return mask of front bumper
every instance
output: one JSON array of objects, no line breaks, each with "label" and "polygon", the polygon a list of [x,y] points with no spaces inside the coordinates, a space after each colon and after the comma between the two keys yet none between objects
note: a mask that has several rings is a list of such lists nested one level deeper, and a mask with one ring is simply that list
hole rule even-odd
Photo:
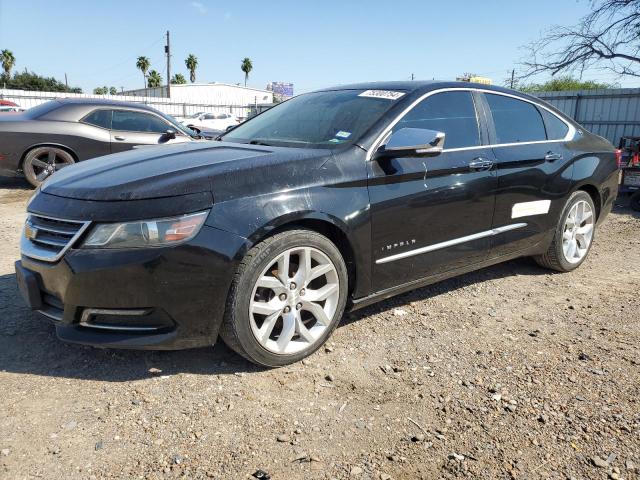
[{"label": "front bumper", "polygon": [[53,320],[59,338],[66,341],[103,347],[143,349],[180,349],[209,345],[215,342],[224,311],[228,290],[239,261],[246,249],[247,241],[242,237],[205,225],[193,240],[175,247],[119,250],[69,249],[58,262],[50,263],[23,256],[16,266],[19,281],[23,295],[32,308]]}]

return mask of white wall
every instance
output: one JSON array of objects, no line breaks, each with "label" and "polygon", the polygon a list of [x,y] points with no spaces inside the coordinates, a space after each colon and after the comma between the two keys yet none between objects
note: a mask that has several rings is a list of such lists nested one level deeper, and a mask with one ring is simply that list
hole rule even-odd
[{"label": "white wall", "polygon": [[[225,100],[233,100],[232,97],[221,96],[217,99],[206,100],[203,98],[199,100],[196,96],[188,97],[193,100],[186,99],[178,101],[174,98],[130,95],[105,95],[79,94],[59,92],[50,92],[0,89],[0,99],[10,100],[25,108],[30,108],[50,100],[61,98],[86,98],[105,99],[145,104],[170,115],[179,116],[186,116],[201,111],[215,113],[228,112],[242,119],[247,116],[250,105],[254,105],[254,101],[241,102],[241,97],[235,102],[225,102]],[[271,103],[269,102],[257,102],[261,103]]]},{"label": "white wall", "polygon": [[[271,104],[273,101],[273,93],[269,91],[234,85],[218,83],[193,83],[195,84],[171,85],[171,101],[176,102],[199,104],[224,105],[252,105]],[[138,95],[144,95],[156,98],[162,97],[166,97],[166,86],[151,88],[126,91],[125,94]]]}]

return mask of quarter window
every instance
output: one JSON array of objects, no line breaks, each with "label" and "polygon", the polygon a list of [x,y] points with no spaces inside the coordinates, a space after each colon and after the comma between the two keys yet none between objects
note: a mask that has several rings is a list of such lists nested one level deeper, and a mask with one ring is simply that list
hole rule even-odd
[{"label": "quarter window", "polygon": [[114,110],[113,115],[112,126],[113,130],[139,132],[163,133],[170,128],[169,125],[159,118],[150,114],[140,112],[123,110]]},{"label": "quarter window", "polygon": [[100,109],[102,110],[96,110],[84,117],[82,121],[89,124],[99,127],[107,129],[111,129],[112,110]]},{"label": "quarter window", "polygon": [[444,92],[430,96],[424,100],[403,117],[393,128],[393,132],[403,128],[418,128],[439,131],[445,133],[445,149],[479,146],[480,140],[478,122],[471,92],[462,91],[460,92]]},{"label": "quarter window", "polygon": [[535,105],[514,98],[501,95],[489,94],[485,94],[494,122],[497,144],[515,143],[537,141],[543,141],[547,139],[545,129],[541,115]]},{"label": "quarter window", "polygon": [[546,129],[547,139],[552,140],[560,140],[566,137],[568,132],[569,128],[566,123],[561,120],[555,115],[544,109],[540,109],[544,122]]}]

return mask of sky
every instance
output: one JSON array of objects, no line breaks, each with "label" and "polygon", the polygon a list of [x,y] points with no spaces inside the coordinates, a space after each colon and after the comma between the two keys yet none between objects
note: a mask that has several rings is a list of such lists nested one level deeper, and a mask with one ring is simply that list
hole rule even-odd
[{"label": "sky", "polygon": [[[101,1],[0,0],[0,49],[10,49],[16,58],[16,69],[32,71],[64,81],[66,72],[70,86],[79,86],[86,92],[103,85],[126,89],[143,88],[143,75],[135,66],[137,56],[149,56],[153,68],[165,75],[164,36],[167,30],[171,31],[172,73],[182,73],[188,79],[184,60],[191,52],[198,57],[197,82],[242,83],[245,77],[239,66],[245,56],[254,63],[247,85],[263,89],[269,81],[293,82],[297,93],[329,86],[364,81],[417,79],[452,79],[467,71],[491,78],[495,84],[502,84],[524,54],[522,46],[536,39],[550,26],[575,24],[589,9],[589,0],[539,0],[533,3],[520,0],[451,1],[409,0],[337,0],[260,1],[180,0],[113,0]],[[624,87],[638,86],[638,79],[621,80],[602,71],[590,71],[583,74],[584,79],[619,83]]]}]

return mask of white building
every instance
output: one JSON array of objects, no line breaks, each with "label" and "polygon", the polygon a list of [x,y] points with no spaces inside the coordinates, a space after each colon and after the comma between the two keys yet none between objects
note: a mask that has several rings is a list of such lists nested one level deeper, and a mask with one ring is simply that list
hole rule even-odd
[{"label": "white building", "polygon": [[[269,104],[273,103],[273,92],[264,90],[241,86],[214,82],[215,83],[192,83],[180,85],[171,84],[171,102],[198,105],[223,106],[243,106]],[[167,97],[167,86],[125,91],[122,95],[129,95],[151,97]]]}]

